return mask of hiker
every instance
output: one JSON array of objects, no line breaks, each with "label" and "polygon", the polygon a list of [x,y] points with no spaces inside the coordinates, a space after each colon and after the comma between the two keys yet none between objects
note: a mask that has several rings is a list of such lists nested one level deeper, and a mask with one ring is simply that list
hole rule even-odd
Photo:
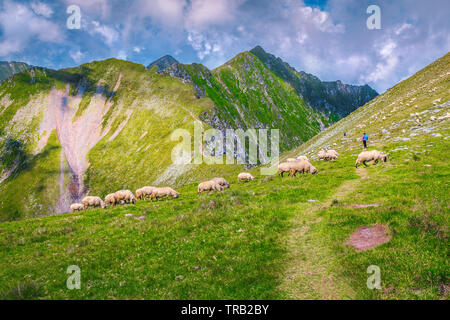
[{"label": "hiker", "polygon": [[346,132],[344,132],[344,137],[346,137]]},{"label": "hiker", "polygon": [[364,133],[362,139],[363,143],[363,147],[365,151],[367,149],[367,145],[368,135],[365,133]]}]

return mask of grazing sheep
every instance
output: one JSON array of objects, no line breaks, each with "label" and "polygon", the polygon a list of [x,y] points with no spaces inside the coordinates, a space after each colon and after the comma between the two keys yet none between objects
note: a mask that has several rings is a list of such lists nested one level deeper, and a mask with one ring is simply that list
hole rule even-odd
[{"label": "grazing sheep", "polygon": [[359,154],[356,161],[355,165],[356,169],[360,163],[363,163],[367,168],[366,162],[370,161],[374,161],[374,164],[378,163],[378,161],[382,161],[386,162],[388,157],[384,154],[378,151],[374,150],[370,151],[364,151]]},{"label": "grazing sheep", "polygon": [[146,198],[150,197],[151,194],[155,188],[155,187],[150,186],[146,186],[137,190],[136,191],[136,198],[139,199],[143,200]]},{"label": "grazing sheep", "polygon": [[104,208],[104,204],[101,198],[96,196],[87,196],[83,198],[82,202],[83,206],[83,210],[85,210],[89,207],[99,207]]},{"label": "grazing sheep", "polygon": [[80,211],[83,210],[84,207],[83,204],[79,203],[75,203],[71,205],[70,208],[70,212]]},{"label": "grazing sheep", "polygon": [[291,163],[290,169],[289,171],[291,176],[295,177],[295,176],[297,172],[303,173],[307,172],[305,173],[317,174],[318,171],[317,170],[310,162],[305,160],[303,160],[293,163]]},{"label": "grazing sheep", "polygon": [[136,198],[130,190],[120,190],[114,193],[115,201],[116,204],[121,203],[132,203],[134,204],[137,200]]},{"label": "grazing sheep", "polygon": [[212,181],[206,181],[199,184],[198,189],[198,194],[199,194],[205,191],[223,191],[224,188],[218,183],[218,182],[210,180]]},{"label": "grazing sheep", "polygon": [[104,206],[107,207],[111,205],[116,205],[117,201],[116,200],[116,194],[114,193],[110,194],[108,194],[105,198],[104,202]]},{"label": "grazing sheep", "polygon": [[338,155],[336,151],[335,150],[331,150],[325,151],[326,150],[321,150],[318,154],[318,159],[321,160],[326,160],[324,161],[331,160],[336,160],[338,157]]},{"label": "grazing sheep", "polygon": [[224,179],[225,178],[220,177],[216,177],[216,178],[211,179],[211,181],[217,182],[219,185],[225,188],[229,188],[230,186],[229,182]]},{"label": "grazing sheep", "polygon": [[242,181],[251,181],[255,179],[250,173],[243,172],[238,175],[238,183],[240,183]]},{"label": "grazing sheep", "polygon": [[288,176],[293,165],[294,164],[299,161],[294,161],[296,162],[284,162],[279,164],[278,167],[278,176],[283,177],[284,173],[288,172]]},{"label": "grazing sheep", "polygon": [[321,160],[325,158],[326,152],[325,150],[320,150],[318,153],[318,159]]},{"label": "grazing sheep", "polygon": [[169,187],[165,187],[161,188],[155,188],[152,193],[150,197],[151,200],[155,199],[157,200],[160,198],[166,197],[167,198],[171,197],[174,198],[178,198],[179,194],[178,192],[177,192],[173,189]]},{"label": "grazing sheep", "polygon": [[133,193],[129,190],[122,190],[120,191],[119,191],[122,197],[121,201],[122,200],[126,201],[124,202],[127,203],[132,203],[134,204],[137,200]]}]

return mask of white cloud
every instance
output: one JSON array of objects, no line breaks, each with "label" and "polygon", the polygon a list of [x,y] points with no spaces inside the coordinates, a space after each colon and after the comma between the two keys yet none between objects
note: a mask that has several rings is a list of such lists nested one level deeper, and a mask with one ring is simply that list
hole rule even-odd
[{"label": "white cloud", "polygon": [[192,0],[186,14],[186,27],[189,29],[201,29],[215,25],[219,25],[233,21],[236,17],[236,12],[239,6],[244,1],[240,0],[216,0],[212,1],[208,0]]},{"label": "white cloud", "polygon": [[376,82],[380,80],[386,80],[394,72],[399,60],[398,54],[395,52],[396,46],[397,48],[397,43],[391,39],[388,39],[381,47],[378,51],[378,54],[381,56],[382,60],[375,65],[375,70],[366,77],[366,81],[371,82]]},{"label": "white cloud", "polygon": [[133,46],[133,51],[137,53],[139,53],[145,48],[136,46],[134,48]]},{"label": "white cloud", "polygon": [[37,14],[27,6],[8,0],[6,0],[0,13],[0,26],[2,33],[0,44],[0,56],[7,56],[13,53],[19,52],[25,48],[34,38],[43,42],[56,43],[61,43],[64,39],[64,35],[61,31],[60,26],[48,20],[44,17]]},{"label": "white cloud", "polygon": [[406,31],[406,30],[413,29],[413,26],[411,24],[407,23],[403,23],[402,25],[398,26],[395,30],[395,34],[398,35],[399,35]]},{"label": "white cloud", "polygon": [[90,34],[98,34],[102,36],[104,40],[104,41],[108,46],[112,46],[119,38],[119,33],[113,28],[109,26],[100,24],[98,21],[92,21],[93,28],[88,29]]},{"label": "white cloud", "polygon": [[312,8],[307,6],[305,7],[298,7],[298,10],[291,11],[296,15],[298,14],[297,19],[305,24],[311,25],[323,32],[336,33],[343,33],[345,30],[344,25],[340,24],[335,24],[331,19],[329,13],[328,13],[317,8]]},{"label": "white cloud", "polygon": [[71,50],[69,54],[70,56],[76,63],[80,63],[82,60],[85,54],[83,53],[79,50],[78,50],[74,52],[72,51]]},{"label": "white cloud", "polygon": [[137,0],[136,5],[137,15],[142,18],[145,17],[150,17],[153,21],[166,26],[182,26],[183,22],[183,18],[184,10],[187,4],[187,0],[150,0],[152,1],[144,0]]},{"label": "white cloud", "polygon": [[31,7],[34,12],[39,15],[41,15],[47,18],[51,17],[53,13],[53,10],[46,4],[41,2],[35,1],[34,0],[31,4]]}]

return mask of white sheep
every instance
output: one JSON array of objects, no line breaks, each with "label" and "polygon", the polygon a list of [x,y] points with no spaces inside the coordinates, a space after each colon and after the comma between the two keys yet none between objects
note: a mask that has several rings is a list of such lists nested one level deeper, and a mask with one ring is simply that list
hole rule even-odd
[{"label": "white sheep", "polygon": [[229,182],[223,178],[221,177],[217,177],[210,180],[216,182],[219,184],[219,185],[225,188],[229,188],[230,186]]},{"label": "white sheep", "polygon": [[79,203],[75,203],[70,206],[70,212],[81,211],[85,208],[84,207],[83,204]]},{"label": "white sheep", "polygon": [[104,204],[101,198],[96,196],[87,196],[82,199],[83,208],[85,210],[89,207],[99,207],[104,208]]},{"label": "white sheep", "polygon": [[121,190],[117,192],[121,198],[120,200],[122,200],[126,203],[132,203],[134,204],[137,200],[133,193],[129,190]]},{"label": "white sheep", "polygon": [[325,151],[326,150],[321,150],[318,154],[318,159],[321,160],[335,160],[338,158],[338,154],[335,150],[331,150]]},{"label": "white sheep", "polygon": [[310,162],[305,160],[301,160],[301,161],[291,163],[290,170],[290,175],[294,177],[296,177],[295,176],[297,172],[303,173],[307,172],[306,173],[316,174],[319,172],[318,171]]},{"label": "white sheep", "polygon": [[107,207],[111,205],[115,205],[119,202],[115,200],[117,199],[117,198],[115,193],[111,193],[113,194],[108,194],[105,198],[104,202],[104,206]]},{"label": "white sheep", "polygon": [[205,191],[223,191],[224,188],[218,183],[215,181],[204,181],[206,182],[201,182],[198,186],[198,191],[197,193],[199,194]]},{"label": "white sheep", "polygon": [[279,164],[278,167],[278,176],[283,177],[284,173],[288,173],[289,176],[290,172],[290,171],[293,165],[296,161],[292,161],[290,162],[284,162]]},{"label": "white sheep", "polygon": [[364,151],[359,154],[356,161],[355,165],[356,169],[360,163],[363,163],[367,168],[366,162],[374,161],[375,165],[378,161],[382,161],[386,162],[388,157],[384,154],[380,152],[375,150],[370,150],[372,151]]},{"label": "white sheep", "polygon": [[138,189],[135,194],[136,194],[136,198],[139,199],[143,200],[148,197],[150,197],[151,194],[155,188],[156,187],[149,186],[145,186],[145,187]]},{"label": "white sheep", "polygon": [[238,183],[240,183],[242,181],[251,181],[255,179],[250,173],[243,172],[238,175]]},{"label": "white sheep", "polygon": [[155,199],[157,200],[160,198],[166,197],[167,198],[171,197],[174,198],[178,198],[180,194],[173,189],[169,187],[164,187],[162,188],[155,188],[152,193],[150,197],[151,200]]}]

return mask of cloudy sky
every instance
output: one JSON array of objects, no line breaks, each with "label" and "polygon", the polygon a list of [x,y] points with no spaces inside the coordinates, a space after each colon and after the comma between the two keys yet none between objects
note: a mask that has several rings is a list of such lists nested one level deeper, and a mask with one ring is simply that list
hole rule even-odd
[{"label": "cloudy sky", "polygon": [[[152,61],[166,54],[170,54],[182,63],[200,62],[210,68],[215,68],[230,59],[238,53],[260,45],[267,51],[280,57],[296,68],[316,75],[323,80],[340,80],[353,84],[367,84],[382,92],[448,52],[450,47],[450,0],[391,0],[387,1],[369,0],[167,0],[62,0],[56,1],[34,0],[29,1],[9,0],[0,0],[0,60],[24,61],[34,65],[56,68],[75,66],[82,63],[114,57],[148,65]],[[374,4],[381,8],[381,30],[368,30],[366,22],[368,18],[367,7]],[[79,29],[69,29],[66,22],[71,15],[66,12],[71,4],[80,7],[81,18]]]}]

